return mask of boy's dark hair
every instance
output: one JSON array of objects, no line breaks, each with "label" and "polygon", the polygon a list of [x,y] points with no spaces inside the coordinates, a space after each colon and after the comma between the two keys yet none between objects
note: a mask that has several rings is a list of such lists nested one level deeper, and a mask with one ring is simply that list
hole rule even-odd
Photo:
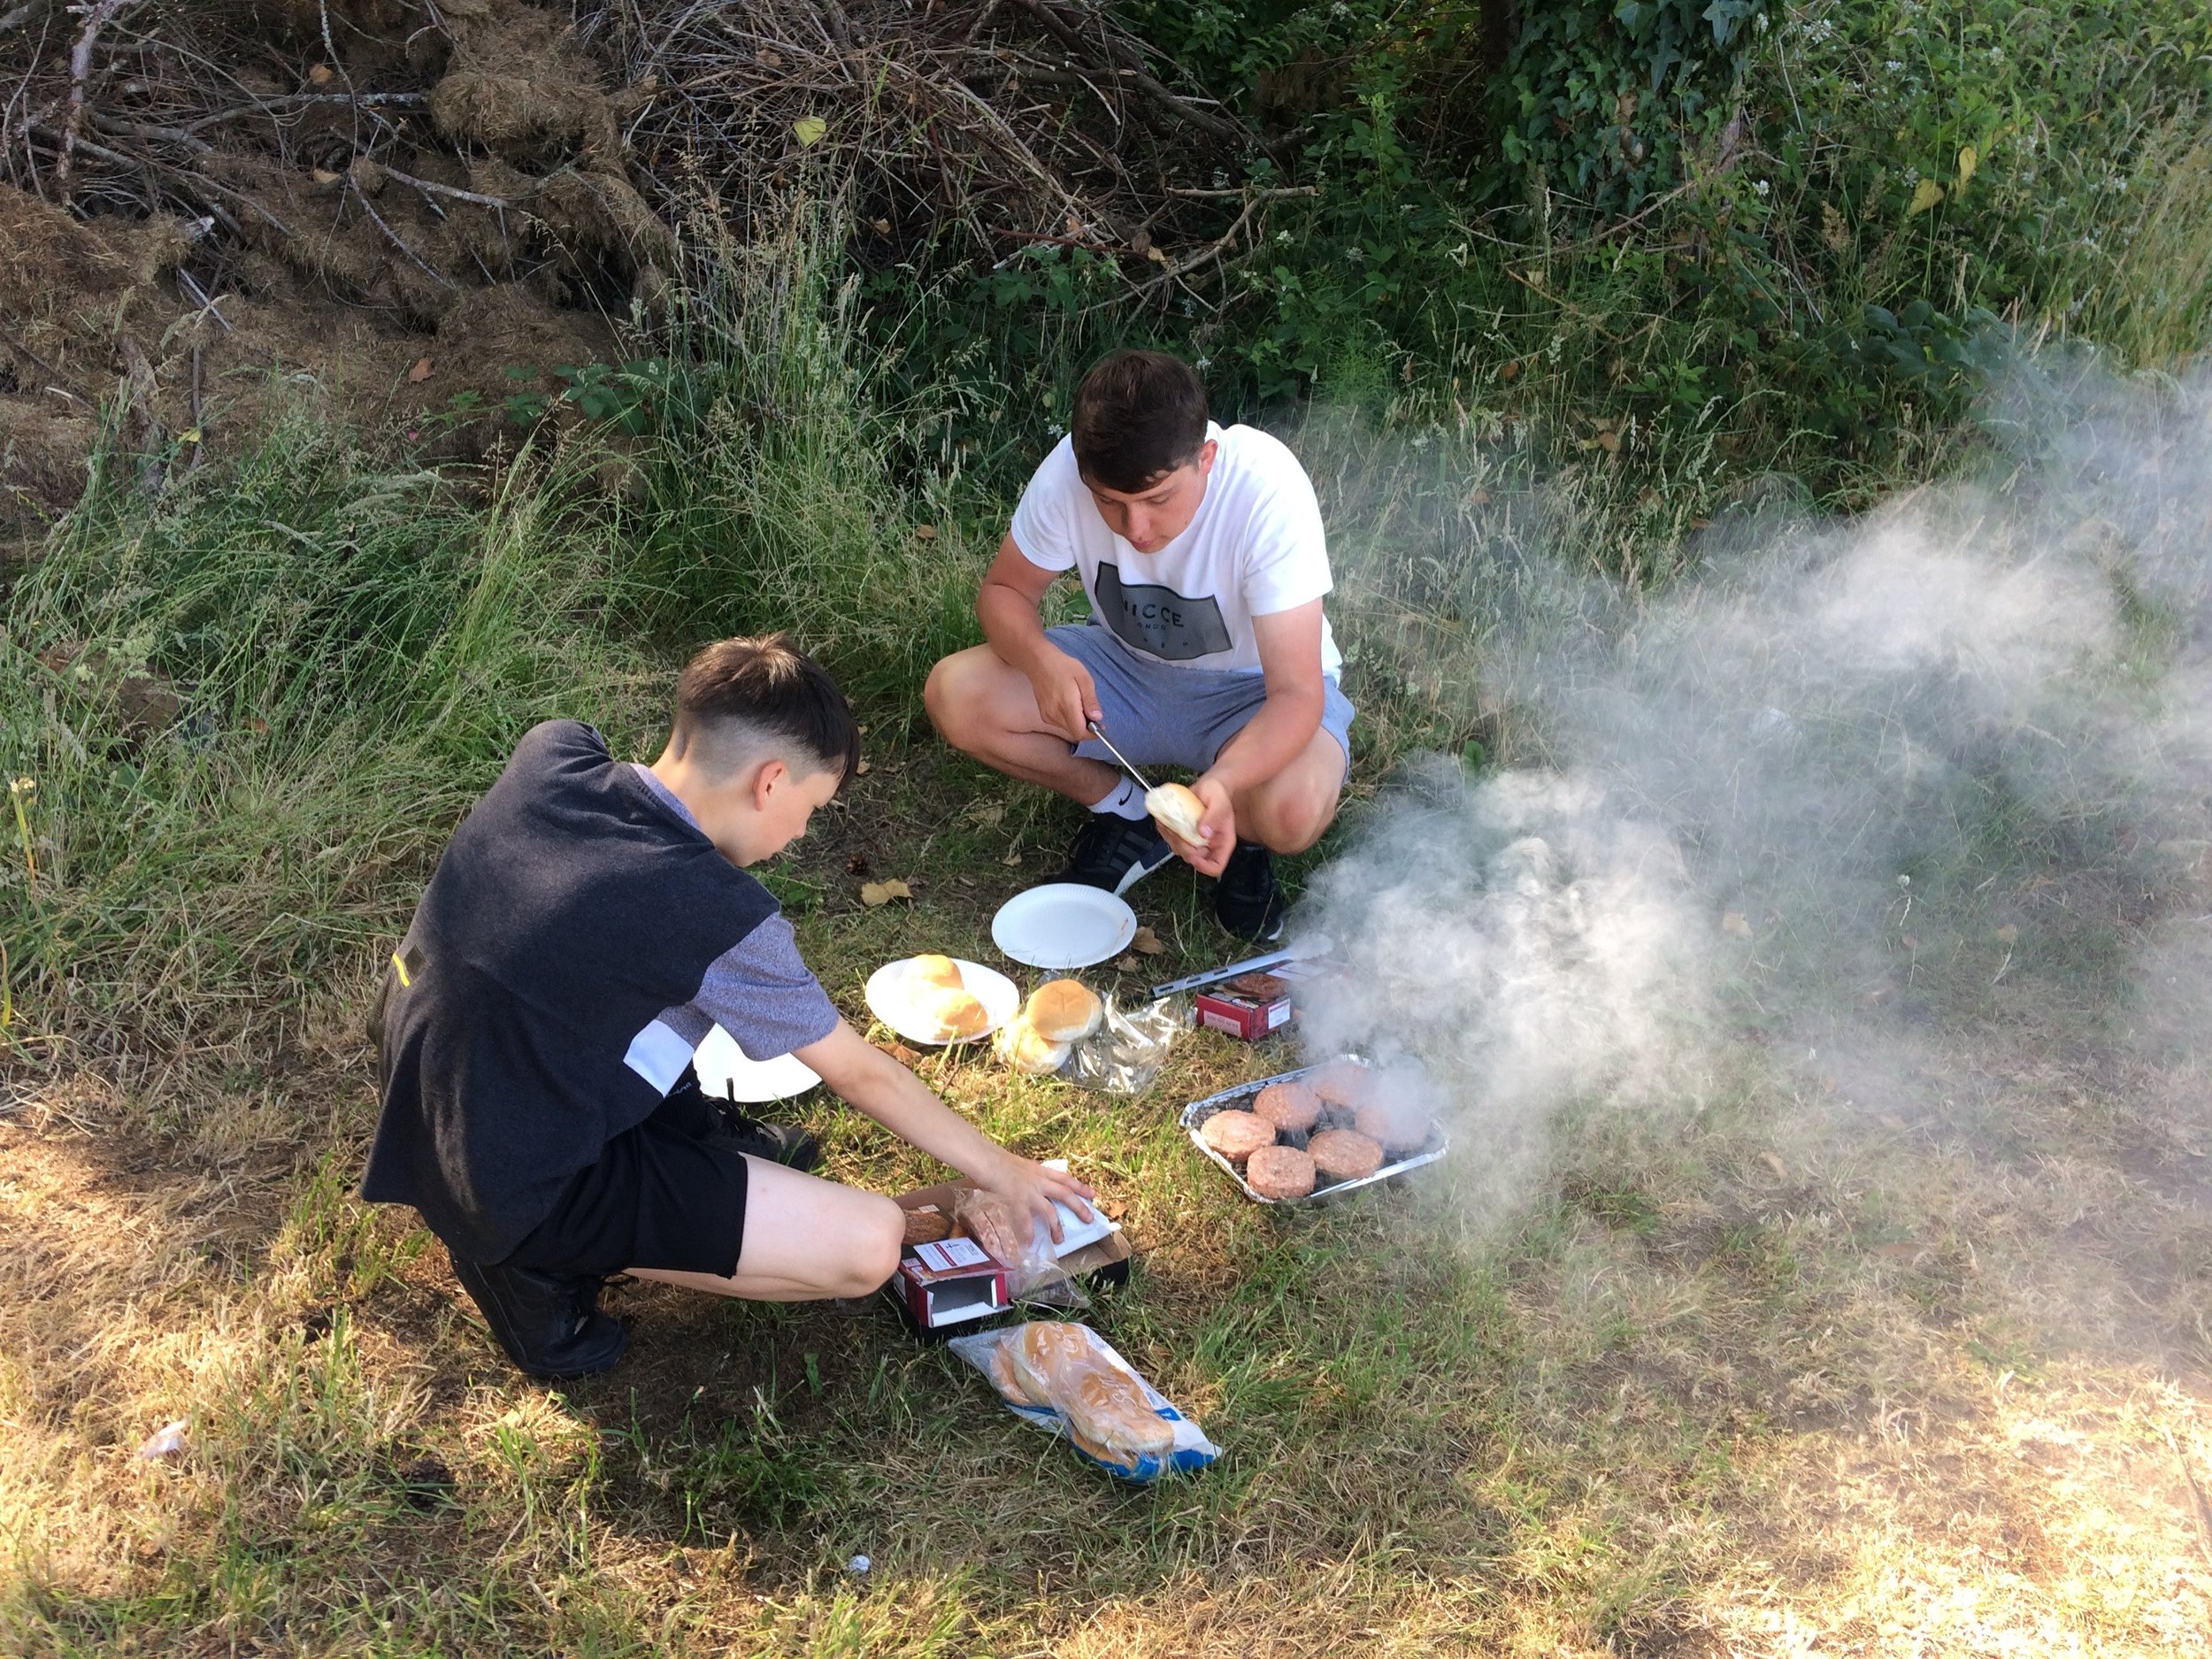
[{"label": "boy's dark hair", "polygon": [[1080,472],[1087,481],[1124,493],[1138,493],[1196,457],[1206,439],[1209,410],[1204,388],[1194,370],[1180,358],[1160,351],[1131,349],[1111,353],[1090,368],[1076,391],[1071,420],[1072,449]]},{"label": "boy's dark hair", "polygon": [[724,639],[702,649],[684,670],[677,684],[672,741],[680,753],[699,746],[703,764],[722,774],[792,749],[815,764],[813,770],[837,770],[840,789],[854,775],[860,758],[860,736],[846,698],[829,675],[786,633],[768,636]]}]

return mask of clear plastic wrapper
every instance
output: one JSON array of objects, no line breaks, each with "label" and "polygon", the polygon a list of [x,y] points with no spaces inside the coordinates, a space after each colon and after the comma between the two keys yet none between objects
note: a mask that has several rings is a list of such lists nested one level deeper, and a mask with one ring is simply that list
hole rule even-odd
[{"label": "clear plastic wrapper", "polygon": [[1095,1090],[1134,1095],[1148,1088],[1164,1065],[1177,1035],[1188,1027],[1189,1013],[1185,998],[1164,998],[1124,1010],[1110,994],[1105,999],[1105,1015],[1098,1032],[1077,1043],[1062,1074],[1070,1080]]},{"label": "clear plastic wrapper", "polygon": [[1219,1456],[1220,1450],[1088,1325],[1056,1321],[1038,1321],[956,1338],[947,1347],[984,1373],[1008,1408],[1033,1425],[1066,1439],[1080,1455],[1121,1479],[1147,1483],[1171,1469],[1189,1471],[1205,1467]]}]

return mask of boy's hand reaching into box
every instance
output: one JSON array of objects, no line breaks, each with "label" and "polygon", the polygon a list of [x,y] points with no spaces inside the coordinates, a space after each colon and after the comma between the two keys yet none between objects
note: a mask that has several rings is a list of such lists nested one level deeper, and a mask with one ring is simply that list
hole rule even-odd
[{"label": "boy's hand reaching into box", "polygon": [[903,1065],[866,1042],[848,1023],[842,1021],[829,1035],[795,1053],[835,1094],[909,1143],[962,1172],[979,1186],[1002,1196],[1018,1216],[1041,1222],[1056,1243],[1062,1232],[1052,1204],[1056,1198],[1083,1220],[1089,1220],[1092,1189],[1076,1177],[1024,1157],[997,1144],[949,1108]]}]

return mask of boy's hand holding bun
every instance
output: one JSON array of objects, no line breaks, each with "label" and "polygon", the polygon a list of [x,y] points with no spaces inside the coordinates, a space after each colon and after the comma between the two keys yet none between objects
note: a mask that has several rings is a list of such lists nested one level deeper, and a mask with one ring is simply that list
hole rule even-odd
[{"label": "boy's hand holding bun", "polygon": [[1202,775],[1188,787],[1173,783],[1158,786],[1148,793],[1144,804],[1179,856],[1204,875],[1219,875],[1236,843],[1234,810],[1227,789],[1209,776]]}]

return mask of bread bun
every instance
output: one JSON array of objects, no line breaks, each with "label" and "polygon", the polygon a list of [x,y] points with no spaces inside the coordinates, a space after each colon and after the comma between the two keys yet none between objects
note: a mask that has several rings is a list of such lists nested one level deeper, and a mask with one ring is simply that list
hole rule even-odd
[{"label": "bread bun", "polygon": [[1004,1398],[1016,1404],[1035,1407],[1043,1403],[1029,1394],[1013,1369],[1012,1342],[1002,1340],[991,1349],[988,1363],[988,1374],[993,1386]]},{"label": "bread bun", "polygon": [[1024,1018],[1049,1041],[1065,1043],[1081,1040],[1096,1031],[1104,1015],[1103,1000],[1077,979],[1064,978],[1046,982],[1031,994],[1024,1010]]},{"label": "bread bun", "polygon": [[1140,1383],[1105,1357],[1097,1338],[1085,1325],[1039,1320],[1020,1326],[1003,1346],[1010,1350],[1010,1370],[1026,1395],[1060,1409],[1086,1449],[1109,1462],[1126,1463],[1144,1455],[1162,1455],[1173,1448],[1173,1425],[1157,1416]]},{"label": "bread bun", "polygon": [[1025,1014],[1001,1028],[994,1043],[997,1053],[1014,1070],[1026,1075],[1048,1075],[1057,1071],[1065,1064],[1071,1049],[1066,1041],[1055,1041],[1038,1031]]},{"label": "bread bun", "polygon": [[1360,1179],[1376,1172],[1381,1166],[1384,1150],[1377,1141],[1355,1131],[1330,1130],[1316,1133],[1310,1141],[1308,1150],[1315,1164],[1317,1177],[1324,1183],[1333,1183]]},{"label": "bread bun", "polygon": [[955,989],[964,988],[964,981],[958,964],[947,956],[933,953],[918,956],[910,960],[910,979],[916,985],[926,984]]},{"label": "bread bun", "polygon": [[1206,807],[1189,787],[1175,782],[1155,787],[1145,796],[1146,810],[1165,830],[1188,844],[1204,845],[1201,827]]},{"label": "bread bun", "polygon": [[941,1042],[965,1040],[979,1036],[990,1028],[990,1015],[980,1002],[964,989],[931,984],[915,987],[909,1000],[909,1008],[918,1029],[933,1033],[924,1040]]},{"label": "bread bun", "polygon": [[1207,1118],[1199,1130],[1201,1136],[1209,1146],[1233,1163],[1243,1159],[1260,1148],[1275,1143],[1277,1134],[1274,1126],[1248,1111],[1225,1109]]},{"label": "bread bun", "polygon": [[1318,1096],[1299,1081],[1275,1083],[1259,1091],[1251,1110],[1257,1116],[1283,1133],[1303,1133],[1312,1131],[1319,1120],[1323,1105]]},{"label": "bread bun", "polygon": [[1313,1191],[1317,1177],[1315,1162],[1307,1153],[1291,1146],[1279,1145],[1259,1148],[1248,1156],[1245,1174],[1247,1184],[1263,1199],[1279,1201],[1306,1196]]}]

